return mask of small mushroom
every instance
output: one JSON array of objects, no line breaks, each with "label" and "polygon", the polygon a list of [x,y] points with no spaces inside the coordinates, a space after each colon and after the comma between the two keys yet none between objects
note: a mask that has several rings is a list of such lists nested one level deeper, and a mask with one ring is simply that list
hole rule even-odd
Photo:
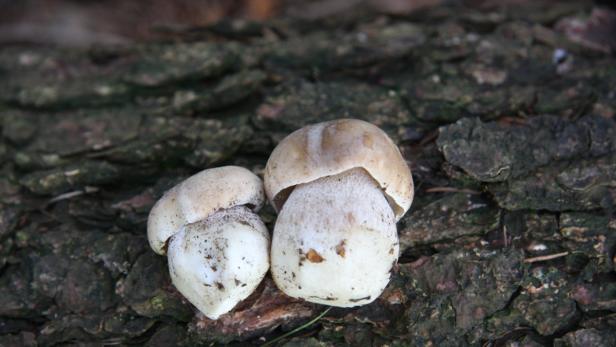
[{"label": "small mushroom", "polygon": [[279,213],[274,230],[271,253],[271,270],[273,278],[280,289],[288,295],[321,304],[343,307],[363,305],[372,302],[382,293],[390,279],[390,273],[398,258],[399,246],[396,223],[409,208],[413,197],[413,183],[410,170],[397,147],[387,135],[375,125],[359,120],[343,119],[308,126],[294,132],[280,142],[267,162],[264,179],[266,194]]},{"label": "small mushroom", "polygon": [[152,209],[149,215],[147,228],[149,244],[155,252],[162,255],[166,254],[166,244],[170,237],[176,233],[183,225],[203,220],[217,211],[243,205],[252,208],[256,213],[264,203],[263,185],[260,179],[250,171],[244,168],[235,166],[226,166],[202,171],[188,178],[165,193]]},{"label": "small mushroom", "polygon": [[264,200],[263,187],[260,179],[247,169],[232,166],[205,170],[187,179],[171,189],[157,202],[151,211],[148,220],[148,239],[153,250],[159,254],[167,254],[170,274],[174,286],[207,317],[214,319],[231,310],[236,304],[250,295],[260,283],[269,268],[269,235],[265,226],[261,220],[255,213],[262,205]]}]

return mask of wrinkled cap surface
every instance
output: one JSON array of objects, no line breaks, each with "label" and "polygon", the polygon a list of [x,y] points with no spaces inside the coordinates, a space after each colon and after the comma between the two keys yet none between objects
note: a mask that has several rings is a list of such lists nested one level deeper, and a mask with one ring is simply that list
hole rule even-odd
[{"label": "wrinkled cap surface", "polygon": [[276,209],[280,211],[290,192],[296,185],[311,182],[320,178],[338,174],[354,168],[362,168],[368,172],[384,192],[398,221],[411,205],[414,189],[410,170],[399,150],[387,134],[373,124],[355,119],[341,119],[307,126],[292,133],[281,141],[270,156],[265,169],[264,182],[266,194]]},{"label": "wrinkled cap surface", "polygon": [[188,178],[165,193],[152,209],[148,218],[147,232],[150,245],[155,252],[162,255],[166,253],[165,246],[169,238],[178,231],[183,225],[203,220],[216,211],[233,207],[245,205],[249,207],[254,211],[258,211],[264,202],[263,184],[257,176],[247,169],[235,166],[226,166],[202,171]]}]

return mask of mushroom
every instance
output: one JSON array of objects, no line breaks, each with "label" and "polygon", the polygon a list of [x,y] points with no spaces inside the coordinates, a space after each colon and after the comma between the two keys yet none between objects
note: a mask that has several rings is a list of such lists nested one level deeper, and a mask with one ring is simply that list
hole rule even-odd
[{"label": "mushroom", "polygon": [[267,163],[264,177],[266,194],[279,213],[274,230],[271,252],[271,270],[273,278],[279,288],[288,295],[312,302],[339,307],[349,307],[367,304],[373,301],[382,293],[389,281],[391,271],[398,258],[399,246],[396,223],[409,208],[413,197],[413,183],[410,170],[395,144],[381,129],[367,122],[351,119],[342,119],[313,125],[299,129],[282,140],[274,150]]},{"label": "mushroom", "polygon": [[249,170],[234,165],[205,170],[190,177],[168,191],[155,205],[149,214],[147,230],[149,243],[155,252],[162,255],[167,254],[170,276],[175,287],[207,317],[214,319],[231,310],[236,304],[250,295],[257,287],[269,269],[269,234],[264,224],[256,214],[264,202],[262,181]]}]

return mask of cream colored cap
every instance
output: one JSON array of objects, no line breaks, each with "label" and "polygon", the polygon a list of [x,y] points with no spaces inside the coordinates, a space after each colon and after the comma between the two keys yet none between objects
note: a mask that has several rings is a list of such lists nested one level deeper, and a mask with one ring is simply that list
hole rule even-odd
[{"label": "cream colored cap", "polygon": [[216,211],[242,205],[246,205],[254,211],[258,211],[264,202],[263,186],[261,180],[253,173],[247,169],[236,166],[227,166],[216,168],[208,169],[195,174],[171,189],[156,203],[149,214],[147,229],[149,243],[155,252],[162,255],[166,253],[165,246],[169,238],[177,232],[184,224],[193,223],[205,219]]},{"label": "cream colored cap", "polygon": [[294,187],[299,184],[311,182],[320,178],[338,174],[354,168],[363,168],[374,178],[384,192],[397,220],[401,218],[411,205],[414,193],[413,181],[409,168],[397,147],[384,131],[370,123],[355,119],[341,119],[307,126],[296,131],[284,138],[273,151],[266,165],[264,179],[266,193],[275,208],[279,211]]}]

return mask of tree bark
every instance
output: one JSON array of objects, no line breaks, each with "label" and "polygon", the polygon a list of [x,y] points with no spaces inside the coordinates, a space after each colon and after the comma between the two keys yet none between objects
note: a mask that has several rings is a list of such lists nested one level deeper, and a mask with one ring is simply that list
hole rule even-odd
[{"label": "tree bark", "polygon": [[[534,12],[513,6],[479,11],[459,5],[433,7],[407,15],[387,16],[362,10],[319,19],[275,19],[268,22],[213,26],[180,34],[178,41],[79,49],[16,45],[0,49],[0,129],[0,340],[6,346],[104,343],[109,344],[185,345],[202,344],[260,345],[301,326],[300,331],[275,342],[286,346],[518,346],[616,346],[616,276],[614,272],[616,176],[616,63],[610,43],[602,36],[571,35],[569,24],[593,16],[586,2],[558,3]],[[327,308],[284,296],[268,277],[251,297],[215,322],[199,314],[171,285],[165,258],[155,255],[147,244],[145,224],[149,210],[166,189],[204,168],[229,164],[245,166],[260,175],[273,148],[286,135],[304,125],[339,118],[361,118],[380,126],[395,140],[411,167],[417,188],[412,208],[399,223],[401,258],[383,295],[371,305],[350,309],[333,308],[315,323],[302,326]],[[270,206],[259,212],[271,231],[277,216]]]}]

